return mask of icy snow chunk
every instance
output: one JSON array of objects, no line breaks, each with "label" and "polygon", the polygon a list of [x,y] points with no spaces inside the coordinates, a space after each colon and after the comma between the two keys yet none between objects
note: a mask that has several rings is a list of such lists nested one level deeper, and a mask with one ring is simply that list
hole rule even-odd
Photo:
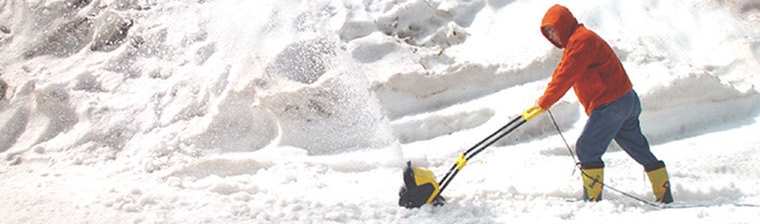
[{"label": "icy snow chunk", "polygon": [[98,81],[98,77],[97,77],[89,72],[85,72],[77,76],[75,80],[72,81],[72,89],[75,90],[91,92],[102,92],[103,90],[101,83]]},{"label": "icy snow chunk", "polygon": [[366,12],[362,11],[350,11],[348,17],[341,28],[338,32],[341,40],[344,41],[349,41],[369,35],[373,32],[377,31],[377,26],[374,21]]},{"label": "icy snow chunk", "polygon": [[0,25],[0,47],[4,46],[5,45],[11,41],[13,39],[11,34],[11,30],[7,27],[4,25]]},{"label": "icy snow chunk", "polygon": [[262,98],[262,106],[268,107],[278,119],[281,132],[280,145],[287,145],[304,148],[312,155],[336,154],[364,148],[372,148],[386,146],[390,140],[389,127],[384,126],[387,122],[381,112],[378,104],[368,89],[368,84],[356,76],[361,76],[351,71],[336,71],[328,73],[329,77],[313,85],[307,86],[291,91],[284,91]]},{"label": "icy snow chunk", "polygon": [[215,53],[217,49],[215,43],[211,43],[199,48],[196,52],[194,60],[195,59],[196,64],[200,65],[204,64],[209,57]]},{"label": "icy snow chunk", "polygon": [[114,13],[109,13],[101,20],[103,20],[99,26],[98,30],[90,47],[90,50],[95,51],[103,51],[107,52],[115,49],[122,45],[125,41],[129,30],[133,24],[133,20],[122,18]]},{"label": "icy snow chunk", "polygon": [[353,41],[349,43],[349,49],[353,58],[361,62],[367,63],[371,63],[377,61],[381,59],[387,55],[399,49],[398,43],[390,37],[377,33],[376,33],[369,36],[359,39]]},{"label": "icy snow chunk", "polygon": [[282,76],[291,80],[307,84],[315,83],[331,66],[330,64],[332,59],[336,54],[334,44],[325,38],[316,39],[298,42],[292,44],[288,46],[276,56],[275,60],[267,66],[265,71],[270,77],[275,76]]},{"label": "icy snow chunk", "polygon": [[195,142],[200,145],[207,148],[218,148],[226,152],[255,151],[264,147],[272,142],[277,136],[279,132],[276,117],[265,108],[251,105],[255,97],[248,96],[243,93],[230,93],[225,100],[218,105],[220,111],[214,115],[206,131],[195,138]]},{"label": "icy snow chunk", "polygon": [[4,80],[0,79],[0,101],[4,100],[5,98],[7,88],[8,90],[8,85]]},{"label": "icy snow chunk", "polygon": [[344,23],[338,31],[341,40],[345,42],[349,42],[355,39],[364,37],[378,30],[378,25],[375,16],[371,15],[370,13],[372,5],[368,5],[367,3],[349,2],[345,2],[345,7],[349,9],[346,13]]},{"label": "icy snow chunk", "polygon": [[52,55],[60,57],[64,57],[72,55],[76,53],[87,45],[92,40],[93,26],[93,22],[90,18],[84,17],[77,17],[64,24],[51,34],[50,34],[29,50],[24,53],[24,57],[28,59],[43,55]]},{"label": "icy snow chunk", "polygon": [[19,88],[17,95],[13,98],[9,109],[0,111],[0,152],[9,151],[17,151],[10,154],[21,153],[28,150],[34,145],[51,139],[62,133],[71,129],[79,120],[74,108],[71,104],[69,94],[64,84],[52,84],[39,89],[35,89],[34,82],[30,82]]},{"label": "icy snow chunk", "polygon": [[150,5],[153,4],[152,1],[134,0],[116,0],[109,5],[117,10],[127,10],[131,9],[142,10],[146,10],[151,8]]},{"label": "icy snow chunk", "polygon": [[90,4],[91,2],[91,0],[66,0],[64,2],[67,7],[74,8],[82,8]]},{"label": "icy snow chunk", "polygon": [[377,29],[388,35],[403,40],[408,44],[418,46],[447,48],[451,46],[463,43],[468,35],[462,27],[467,27],[471,25],[473,21],[475,13],[484,7],[485,3],[481,1],[460,2],[452,5],[439,2],[417,1],[409,1],[411,2],[400,3],[387,10],[375,20]]},{"label": "icy snow chunk", "polygon": [[49,139],[60,133],[71,129],[78,121],[78,117],[73,105],[71,103],[69,93],[66,86],[62,84],[55,84],[41,89],[35,93],[35,98],[36,104],[35,108],[37,112],[44,114],[50,120],[47,129],[38,141],[44,141]]},{"label": "icy snow chunk", "polygon": [[26,125],[28,124],[30,112],[28,108],[20,107],[22,108],[16,108],[9,110],[3,111],[0,115],[0,152],[4,152],[13,146],[17,142],[19,137],[24,133]]}]

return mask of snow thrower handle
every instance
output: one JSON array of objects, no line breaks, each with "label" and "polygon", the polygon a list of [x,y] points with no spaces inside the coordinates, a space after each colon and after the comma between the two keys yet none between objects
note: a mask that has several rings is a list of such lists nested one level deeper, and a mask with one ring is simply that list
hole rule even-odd
[{"label": "snow thrower handle", "polygon": [[540,107],[536,105],[533,106],[525,110],[520,116],[524,118],[526,121],[530,121],[531,120],[543,112],[545,110]]},{"label": "snow thrower handle", "polygon": [[543,112],[544,110],[537,106],[532,106],[520,114],[496,131],[470,148],[458,157],[455,163],[441,180],[439,183],[440,189],[436,197],[440,196],[441,192],[445,189],[456,174],[466,165],[467,161],[511,132],[523,124],[531,120]]}]

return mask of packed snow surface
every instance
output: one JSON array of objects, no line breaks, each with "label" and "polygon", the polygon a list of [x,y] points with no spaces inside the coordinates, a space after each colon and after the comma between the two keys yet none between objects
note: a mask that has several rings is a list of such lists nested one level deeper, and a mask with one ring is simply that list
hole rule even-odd
[{"label": "packed snow surface", "polygon": [[[648,223],[652,221],[678,223],[755,223],[760,217],[760,4],[752,0],[615,1],[471,0],[318,0],[312,1],[188,0],[166,1],[142,0],[0,0],[0,191],[0,223],[582,223]],[[582,189],[573,157],[546,112],[474,157],[443,192],[447,205],[405,209],[396,203],[406,160],[443,176],[457,156],[533,104],[545,87],[562,54],[540,35],[539,24],[546,10],[555,3],[566,5],[582,23],[608,41],[622,61],[643,103],[642,126],[656,156],[668,165],[675,202],[671,208],[654,207],[607,188],[600,203],[578,202]],[[655,200],[642,168],[613,143],[605,156],[605,184],[647,202]],[[585,123],[586,116],[571,90],[550,112],[571,148]]]}]

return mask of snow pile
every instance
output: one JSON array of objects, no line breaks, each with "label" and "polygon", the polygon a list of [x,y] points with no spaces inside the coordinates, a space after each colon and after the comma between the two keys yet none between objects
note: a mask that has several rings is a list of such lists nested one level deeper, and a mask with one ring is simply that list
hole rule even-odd
[{"label": "snow pile", "polygon": [[[0,146],[1,199],[9,204],[0,210],[4,222],[13,223],[231,223],[302,223],[306,222],[433,223],[581,222],[601,219],[638,224],[654,215],[662,219],[695,223],[733,222],[748,223],[758,219],[758,166],[760,98],[760,34],[760,6],[752,1],[601,1],[592,5],[561,0],[581,22],[607,40],[623,62],[643,103],[642,125],[656,155],[667,163],[678,209],[657,209],[607,190],[603,202],[592,204],[572,201],[580,195],[580,177],[547,112],[477,156],[444,192],[448,205],[409,210],[396,206],[402,166],[408,159],[442,176],[457,156],[533,103],[540,96],[562,54],[541,36],[537,28],[546,9],[557,2],[500,0],[314,1],[189,1],[43,0],[0,2]],[[638,165],[613,144],[605,157],[607,183],[642,199],[652,200],[649,185]],[[571,146],[587,119],[571,91],[551,111]]]}]

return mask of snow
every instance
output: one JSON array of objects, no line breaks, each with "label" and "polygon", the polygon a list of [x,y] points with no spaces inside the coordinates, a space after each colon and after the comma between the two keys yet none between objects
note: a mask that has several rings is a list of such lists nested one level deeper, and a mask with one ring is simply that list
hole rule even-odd
[{"label": "snow", "polygon": [[[563,223],[598,222],[639,223],[651,220],[685,223],[753,223],[760,218],[760,121],[760,5],[751,0],[624,1],[604,0],[589,4],[578,1],[476,0],[275,1],[213,0],[199,1],[38,0],[0,2],[0,154],[0,201],[0,223],[509,223],[540,222]],[[577,202],[582,190],[572,157],[546,112],[523,126],[471,160],[442,194],[449,202],[444,206],[406,209],[397,205],[402,170],[407,160],[443,176],[457,156],[534,103],[541,94],[562,54],[542,37],[537,26],[546,10],[556,2],[567,6],[581,22],[607,40],[623,62],[643,102],[642,126],[655,154],[668,165],[676,208],[655,208],[608,189],[599,203]],[[655,200],[643,169],[613,143],[604,158],[606,184],[647,201]],[[571,90],[551,111],[571,146],[585,123],[586,117]]]}]

